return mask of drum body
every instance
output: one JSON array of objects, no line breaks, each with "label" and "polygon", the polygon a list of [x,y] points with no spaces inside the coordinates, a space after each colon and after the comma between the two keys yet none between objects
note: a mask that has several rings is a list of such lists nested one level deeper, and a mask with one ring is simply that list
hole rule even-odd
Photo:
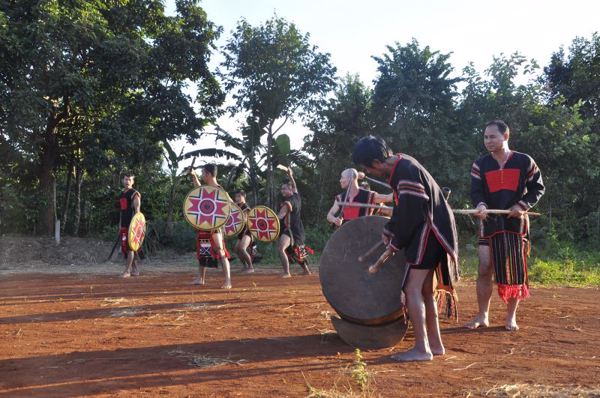
[{"label": "drum body", "polygon": [[327,243],[321,257],[319,274],[323,293],[328,302],[343,319],[362,325],[381,325],[395,321],[404,316],[404,308],[403,285],[405,280],[407,269],[403,251],[397,253],[389,259],[377,273],[372,275],[368,273],[368,267],[374,263],[385,250],[383,245],[362,262],[357,259],[366,253],[381,240],[381,234],[388,218],[377,216],[369,216],[355,219],[344,224],[336,230]]}]

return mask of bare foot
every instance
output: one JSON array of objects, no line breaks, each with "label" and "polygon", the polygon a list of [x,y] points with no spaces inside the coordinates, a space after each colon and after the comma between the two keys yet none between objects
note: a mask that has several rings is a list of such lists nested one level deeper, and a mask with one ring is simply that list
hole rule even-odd
[{"label": "bare foot", "polygon": [[488,327],[489,325],[489,321],[487,317],[487,316],[478,315],[471,321],[464,325],[464,327],[472,330],[481,327]]},{"label": "bare foot", "polygon": [[519,330],[519,326],[517,324],[515,319],[511,319],[513,320],[507,320],[505,327],[506,330],[509,331],[517,331]]},{"label": "bare foot", "polygon": [[201,278],[197,278],[193,280],[192,284],[195,285],[204,285],[205,283],[205,281]]},{"label": "bare foot", "polygon": [[439,347],[434,347],[434,345],[430,344],[431,354],[432,352],[433,356],[441,356],[445,354],[445,349],[443,345]]},{"label": "bare foot", "polygon": [[247,273],[246,274],[250,273],[254,273],[255,272],[254,268],[247,268],[249,269],[245,269],[241,272],[243,273]]},{"label": "bare foot", "polygon": [[424,352],[418,351],[415,347],[409,350],[392,356],[391,359],[401,362],[424,361],[431,361],[433,358],[433,354],[430,352]]},{"label": "bare foot", "polygon": [[311,273],[310,269],[306,268],[305,270],[304,268],[302,274],[305,275],[312,275],[312,271]]},{"label": "bare foot", "polygon": [[291,274],[289,273],[284,273],[280,275],[282,276],[280,277],[285,278],[291,278]]},{"label": "bare foot", "polygon": [[127,271],[125,272],[120,276],[123,278],[127,278],[131,277],[131,273]]},{"label": "bare foot", "polygon": [[136,269],[135,269],[131,272],[131,276],[140,276],[140,272]]},{"label": "bare foot", "polygon": [[232,287],[231,281],[225,281],[225,283],[220,287],[223,289],[231,289]]}]

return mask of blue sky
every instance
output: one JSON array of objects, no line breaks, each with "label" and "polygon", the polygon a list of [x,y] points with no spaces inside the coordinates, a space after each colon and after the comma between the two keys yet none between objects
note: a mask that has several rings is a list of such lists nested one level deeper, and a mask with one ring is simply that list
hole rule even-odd
[{"label": "blue sky", "polygon": [[[495,1],[477,0],[424,0],[420,1],[386,0],[377,1],[339,0],[204,0],[200,4],[206,11],[210,20],[223,27],[224,31],[218,45],[224,44],[239,19],[245,18],[252,24],[259,24],[275,15],[295,23],[301,31],[310,34],[312,43],[318,46],[320,50],[331,54],[331,61],[337,67],[340,77],[348,73],[358,74],[364,82],[370,84],[376,76],[376,64],[371,57],[382,55],[388,46],[398,42],[404,44],[415,38],[422,44],[444,53],[452,53],[450,61],[458,74],[471,61],[480,72],[488,67],[494,55],[509,54],[518,51],[527,57],[536,59],[542,67],[547,64],[551,54],[562,46],[567,47],[576,36],[591,37],[592,33],[600,30],[600,1],[590,0],[557,1],[513,0]],[[297,124],[288,126],[285,132],[292,137],[292,146],[298,149],[307,130]],[[236,122],[226,117],[218,122],[225,128],[236,129]],[[174,1],[167,0],[167,10],[173,10]],[[210,146],[213,142],[199,143],[195,148]],[[220,57],[215,56],[213,63],[215,67]],[[191,146],[186,145],[186,150],[192,150]]]}]

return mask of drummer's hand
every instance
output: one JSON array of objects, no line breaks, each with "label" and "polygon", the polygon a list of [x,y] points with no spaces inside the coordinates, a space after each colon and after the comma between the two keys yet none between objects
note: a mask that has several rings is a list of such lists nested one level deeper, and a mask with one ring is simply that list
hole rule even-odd
[{"label": "drummer's hand", "polygon": [[191,176],[196,176],[196,173],[194,169],[192,169],[194,168],[190,166],[189,169],[188,174]]},{"label": "drummer's hand", "polygon": [[334,222],[335,225],[339,227],[340,226],[343,224],[343,219],[341,218],[336,218]]},{"label": "drummer's hand", "polygon": [[365,178],[366,176],[364,172],[360,171],[358,173],[358,177],[356,177],[360,180]]},{"label": "drummer's hand", "polygon": [[385,234],[383,234],[381,235],[382,241],[386,247],[388,246],[390,242],[390,237]]},{"label": "drummer's hand", "polygon": [[524,212],[520,206],[516,204],[509,209],[511,211],[510,212],[507,217],[510,218],[519,218],[523,216]]},{"label": "drummer's hand", "polygon": [[378,267],[374,264],[368,268],[368,273],[372,275],[378,272],[379,271],[379,267]]},{"label": "drummer's hand", "polygon": [[486,219],[488,215],[486,206],[482,204],[481,204],[476,208],[477,212],[478,213],[474,213],[474,216],[482,221]]}]

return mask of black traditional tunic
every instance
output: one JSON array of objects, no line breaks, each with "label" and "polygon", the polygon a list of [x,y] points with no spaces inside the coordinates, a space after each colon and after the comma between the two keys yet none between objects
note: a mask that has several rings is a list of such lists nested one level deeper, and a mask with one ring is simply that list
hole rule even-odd
[{"label": "black traditional tunic", "polygon": [[423,258],[428,236],[433,234],[447,254],[437,269],[441,288],[452,291],[452,282],[458,278],[458,248],[456,227],[453,214],[445,199],[442,191],[428,171],[416,159],[404,154],[399,154],[388,182],[393,189],[395,203],[391,219],[386,225],[384,232],[390,239],[390,245],[396,249],[404,248],[407,264],[419,264]]},{"label": "black traditional tunic", "polygon": [[119,232],[121,244],[121,252],[126,259],[129,250],[128,237],[128,232],[131,221],[135,213],[135,210],[133,204],[134,198],[137,196],[141,198],[141,196],[139,192],[132,188],[125,191],[123,191],[119,198],[120,216],[120,230]]},{"label": "black traditional tunic", "polygon": [[282,229],[281,233],[290,236],[292,239],[292,244],[298,246],[303,246],[304,244],[305,236],[303,224],[301,218],[301,199],[299,193],[295,192],[289,197],[284,199],[284,201],[280,207],[287,206],[289,211],[286,217],[282,220]]},{"label": "black traditional tunic", "polygon": [[[367,216],[373,214],[374,209],[368,208],[363,208],[340,205],[340,210],[344,210],[338,212],[338,217],[341,216],[344,223],[359,217]],[[359,188],[357,195],[348,202],[363,204],[374,204],[375,193],[376,192]],[[335,196],[336,202],[343,203],[347,202],[347,191]]]},{"label": "black traditional tunic", "polygon": [[[489,209],[497,209],[506,210],[517,204],[522,210],[528,210],[536,204],[544,193],[545,189],[540,171],[533,159],[525,154],[512,151],[503,167],[489,154],[482,157],[473,163],[471,170],[471,197],[474,208],[482,204]],[[503,215],[488,215],[487,219],[481,223],[480,234],[480,244],[490,246],[490,257],[494,267],[500,297],[506,302],[510,298],[523,299],[529,297],[527,271],[527,254],[529,227],[529,220],[527,216],[516,218],[509,218]]]}]

